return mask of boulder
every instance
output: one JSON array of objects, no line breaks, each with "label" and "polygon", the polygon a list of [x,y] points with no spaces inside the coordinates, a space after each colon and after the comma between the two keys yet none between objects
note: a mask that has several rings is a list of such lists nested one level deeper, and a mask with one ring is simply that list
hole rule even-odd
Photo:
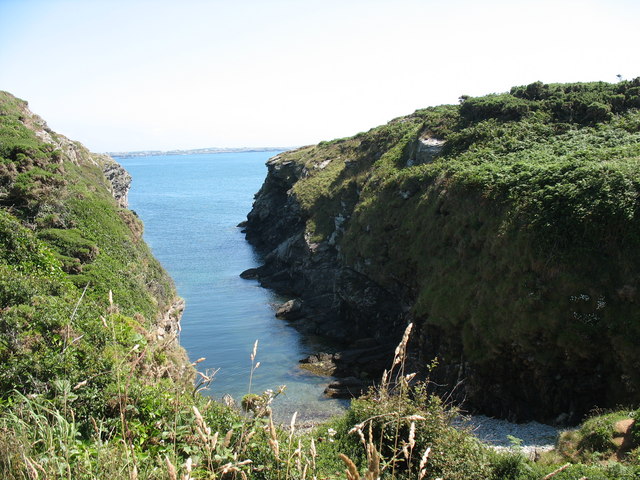
[{"label": "boulder", "polygon": [[303,314],[302,306],[303,306],[302,302],[298,299],[294,299],[286,302],[279,306],[275,314],[276,318],[288,320],[296,320],[302,318]]},{"label": "boulder", "polygon": [[239,276],[244,279],[257,279],[258,275],[258,269],[256,268],[251,268],[242,272]]},{"label": "boulder", "polygon": [[366,392],[366,391],[372,384],[372,382],[363,380],[353,377],[347,377],[331,382],[324,390],[325,395],[331,398],[350,398],[359,396]]}]

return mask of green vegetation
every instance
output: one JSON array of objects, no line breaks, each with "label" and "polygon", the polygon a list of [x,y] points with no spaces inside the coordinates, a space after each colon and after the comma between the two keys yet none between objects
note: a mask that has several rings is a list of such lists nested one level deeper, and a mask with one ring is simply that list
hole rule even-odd
[{"label": "green vegetation", "polygon": [[[613,84],[601,83],[546,85],[539,82],[503,93],[479,98],[461,97],[461,104],[420,110],[362,134],[281,155],[281,162],[295,161],[307,170],[293,188],[307,219],[308,238],[314,242],[326,241],[339,247],[340,258],[390,291],[413,300],[412,313],[427,335],[435,329],[449,341],[451,359],[463,356],[474,364],[475,378],[495,378],[497,364],[514,393],[531,390],[531,397],[546,391],[538,417],[551,417],[550,410],[586,412],[595,404],[603,407],[639,402],[640,382],[640,320],[636,306],[640,263],[640,79]],[[445,144],[438,152],[420,157],[421,144],[435,139]],[[576,392],[587,401],[574,406]]]},{"label": "green vegetation", "polygon": [[[26,109],[26,103],[0,91],[0,475],[8,480],[59,479],[298,478],[539,479],[552,474],[557,480],[637,478],[640,473],[640,426],[631,424],[623,453],[615,441],[619,420],[639,418],[638,410],[590,418],[578,431],[564,434],[556,451],[534,463],[518,452],[496,453],[451,423],[457,414],[428,392],[425,384],[413,385],[404,365],[409,329],[379,387],[354,402],[346,414],[308,432],[273,425],[271,406],[282,390],[245,396],[242,413],[199,394],[213,378],[205,372],[193,386],[193,369],[172,336],[158,336],[156,323],[176,299],[173,284],[141,239],[142,225],[132,212],[118,207],[100,168],[106,160],[50,131]],[[420,322],[461,333],[465,354],[482,365],[501,360],[500,347],[512,343],[549,370],[584,365],[587,370],[598,357],[613,374],[606,380],[611,402],[632,397],[625,385],[640,385],[637,351],[640,323],[633,312],[638,272],[638,162],[640,158],[640,80],[616,84],[532,85],[477,99],[463,98],[461,105],[426,109],[354,137],[323,143],[284,155],[310,172],[293,187],[308,219],[310,240],[337,243],[346,259],[392,290],[399,281],[417,294],[413,313]],[[425,160],[420,155],[419,139],[446,140],[443,150]],[[552,339],[554,349],[541,348],[541,339]]]},{"label": "green vegetation", "polygon": [[[189,396],[191,374],[184,353],[172,338],[156,339],[155,324],[175,300],[174,285],[141,239],[141,224],[131,212],[117,207],[102,173],[103,158],[48,130],[43,121],[29,112],[26,103],[0,91],[0,317],[0,409],[2,419],[0,462],[4,478],[33,478],[33,469],[45,459],[58,467],[63,456],[69,470],[79,475],[68,478],[85,478],[82,465],[101,443],[117,437],[127,438],[135,432],[138,451],[152,451],[148,441],[169,417],[174,423],[178,417],[168,398]],[[99,452],[109,456],[127,446],[115,443]]]}]

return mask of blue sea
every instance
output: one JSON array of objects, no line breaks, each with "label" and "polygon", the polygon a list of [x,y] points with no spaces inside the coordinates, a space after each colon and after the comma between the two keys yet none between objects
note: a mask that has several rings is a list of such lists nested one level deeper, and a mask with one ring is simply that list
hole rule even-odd
[{"label": "blue sea", "polygon": [[[243,280],[238,276],[242,271],[260,265],[260,260],[237,226],[251,209],[254,194],[258,191],[267,173],[265,161],[279,152],[243,152],[233,153],[150,156],[117,159],[132,175],[133,181],[129,196],[129,207],[136,212],[145,224],[145,238],[156,256],[175,281],[179,295],[186,300],[180,341],[192,361],[204,356],[206,360],[197,365],[199,370],[218,369],[208,394],[219,399],[227,393],[238,401],[246,392],[259,393],[286,385],[285,393],[274,401],[274,413],[283,422],[295,411],[303,419],[319,419],[341,412],[345,402],[323,398],[323,391],[329,379],[312,375],[299,368],[298,360],[325,347],[318,339],[304,338],[287,323],[274,317],[274,305],[286,300],[259,286],[256,280]],[[251,366],[250,355],[256,339],[258,343],[256,362],[260,362],[249,385]]]}]

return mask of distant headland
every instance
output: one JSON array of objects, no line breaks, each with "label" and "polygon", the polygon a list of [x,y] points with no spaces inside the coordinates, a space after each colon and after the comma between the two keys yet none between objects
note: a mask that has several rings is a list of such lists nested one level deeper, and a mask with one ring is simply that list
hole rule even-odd
[{"label": "distant headland", "polygon": [[201,154],[231,153],[246,152],[255,152],[278,151],[290,150],[297,147],[235,147],[231,148],[215,147],[184,150],[170,150],[166,151],[154,150],[124,152],[105,152],[108,156],[121,158],[128,157],[136,157],[160,155],[178,155]]}]

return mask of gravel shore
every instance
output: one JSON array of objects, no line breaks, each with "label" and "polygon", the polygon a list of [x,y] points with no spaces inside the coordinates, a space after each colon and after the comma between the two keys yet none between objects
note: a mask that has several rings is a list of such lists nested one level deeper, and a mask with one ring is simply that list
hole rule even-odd
[{"label": "gravel shore", "polygon": [[531,422],[518,424],[499,419],[492,418],[481,415],[474,415],[465,418],[455,423],[470,430],[478,439],[498,450],[518,450],[532,458],[537,454],[552,449],[558,436],[562,429],[537,422]]}]

